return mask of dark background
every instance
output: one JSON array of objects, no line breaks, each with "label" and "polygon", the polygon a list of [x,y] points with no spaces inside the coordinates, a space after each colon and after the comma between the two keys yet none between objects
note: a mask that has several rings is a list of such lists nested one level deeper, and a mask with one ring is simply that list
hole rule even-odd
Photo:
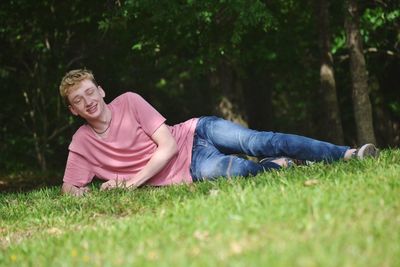
[{"label": "dark background", "polygon": [[[289,132],[354,146],[358,143],[353,108],[351,72],[345,34],[346,2],[332,0],[326,8],[330,23],[328,34],[331,45],[337,99],[343,137],[335,140],[336,130],[326,125],[325,103],[321,100],[320,72],[321,52],[319,37],[321,28],[320,1],[243,1],[193,1],[150,1],[38,1],[0,1],[0,91],[0,175],[16,180],[25,175],[40,180],[38,173],[53,173],[57,182],[61,180],[72,135],[82,122],[69,114],[58,93],[58,85],[63,75],[70,69],[87,68],[93,71],[98,82],[106,91],[107,103],[122,92],[133,91],[140,93],[168,119],[168,125],[196,116],[216,114],[256,129]],[[399,1],[358,1],[363,48],[368,74],[368,91],[372,108],[374,134],[379,148],[398,147],[400,142],[400,25]]]}]

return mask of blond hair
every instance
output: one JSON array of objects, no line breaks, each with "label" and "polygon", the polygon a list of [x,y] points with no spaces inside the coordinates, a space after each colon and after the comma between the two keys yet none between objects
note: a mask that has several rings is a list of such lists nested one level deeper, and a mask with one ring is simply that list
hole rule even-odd
[{"label": "blond hair", "polygon": [[67,105],[69,104],[68,96],[70,92],[70,89],[76,86],[82,81],[86,79],[88,79],[93,82],[97,87],[98,85],[93,74],[90,70],[84,69],[75,69],[77,70],[72,70],[66,73],[64,77],[62,79],[59,88],[60,94],[61,96],[64,100]]}]

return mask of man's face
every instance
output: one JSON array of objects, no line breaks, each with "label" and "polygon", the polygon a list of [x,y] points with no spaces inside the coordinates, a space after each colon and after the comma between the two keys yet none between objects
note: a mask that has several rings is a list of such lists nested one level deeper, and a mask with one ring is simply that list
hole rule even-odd
[{"label": "man's face", "polygon": [[96,119],[101,115],[105,108],[105,104],[104,100],[105,92],[100,86],[96,86],[91,80],[85,79],[79,83],[76,87],[72,89],[68,96],[69,104],[70,102],[69,109],[74,115],[79,116],[87,120]]}]

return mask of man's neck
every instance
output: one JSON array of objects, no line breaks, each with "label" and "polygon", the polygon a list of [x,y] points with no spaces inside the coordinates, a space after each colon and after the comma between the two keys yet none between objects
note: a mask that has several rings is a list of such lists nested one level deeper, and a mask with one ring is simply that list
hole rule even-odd
[{"label": "man's neck", "polygon": [[87,121],[91,128],[98,134],[102,134],[106,132],[110,126],[112,118],[112,113],[110,109],[106,104],[105,107],[105,108],[103,113],[97,118],[90,121]]}]

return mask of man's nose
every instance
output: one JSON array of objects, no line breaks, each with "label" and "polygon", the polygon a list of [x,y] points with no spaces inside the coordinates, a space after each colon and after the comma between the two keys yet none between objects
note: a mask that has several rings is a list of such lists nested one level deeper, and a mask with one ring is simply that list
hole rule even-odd
[{"label": "man's nose", "polygon": [[83,97],[83,98],[85,105],[86,106],[90,106],[91,104],[91,99],[87,96]]}]

